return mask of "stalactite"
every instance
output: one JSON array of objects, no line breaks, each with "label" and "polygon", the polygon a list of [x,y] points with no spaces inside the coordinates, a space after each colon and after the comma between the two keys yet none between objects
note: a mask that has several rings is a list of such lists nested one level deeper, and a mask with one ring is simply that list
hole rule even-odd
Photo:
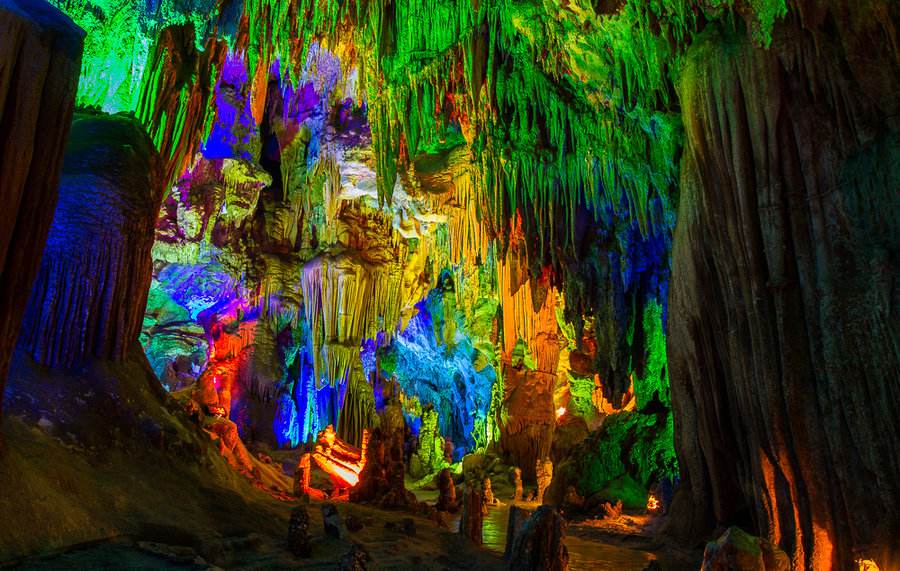
[{"label": "stalactite", "polygon": [[136,107],[136,115],[147,128],[165,163],[165,181],[170,185],[188,168],[195,152],[199,149],[201,135],[207,120],[208,108],[215,80],[216,70],[222,68],[226,53],[224,42],[208,39],[204,51],[197,51],[195,29],[189,24],[179,24],[162,29],[149,54]]},{"label": "stalactite", "polygon": [[400,300],[400,271],[393,263],[387,267],[368,263],[350,252],[320,256],[304,264],[302,282],[305,313],[312,330],[314,351],[313,359],[317,382],[334,384],[345,382],[352,361],[358,358],[359,348],[364,338],[374,338],[381,327],[392,327],[399,322]]},{"label": "stalactite", "polygon": [[[559,356],[558,331],[556,312],[557,292],[538,280],[524,276],[521,267],[515,258],[509,257],[506,263],[501,262],[497,265],[499,293],[501,297],[501,307],[503,314],[503,332],[505,357],[509,360],[520,338],[525,341],[536,361],[537,370],[547,373],[556,374]],[[535,290],[543,294],[543,301],[534,295]]]},{"label": "stalactite", "polygon": [[346,394],[339,418],[337,434],[344,441],[354,446],[361,446],[364,431],[377,426],[377,419],[373,389],[366,379],[361,367],[361,363],[358,361],[351,366]]}]

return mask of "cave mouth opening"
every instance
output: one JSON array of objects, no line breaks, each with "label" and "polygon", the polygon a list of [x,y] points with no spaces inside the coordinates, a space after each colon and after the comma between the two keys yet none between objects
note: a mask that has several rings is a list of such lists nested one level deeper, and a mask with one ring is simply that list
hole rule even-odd
[{"label": "cave mouth opening", "polygon": [[[0,113],[0,159],[13,209],[3,221],[0,377],[4,378],[4,490],[30,481],[20,498],[0,498],[27,521],[0,527],[0,561],[103,539],[89,557],[174,563],[194,555],[224,567],[315,560],[364,566],[368,550],[381,566],[406,568],[427,557],[470,560],[486,568],[674,568],[725,565],[734,552],[760,554],[763,568],[892,568],[900,529],[897,399],[898,201],[897,49],[893,37],[900,9],[884,0],[851,10],[843,0],[816,5],[816,17],[794,0],[766,0],[747,6],[632,0],[616,3],[398,0],[393,3],[291,0],[214,3],[5,0],[0,17],[12,32],[0,41]],[[384,547],[383,532],[425,537],[407,559]],[[308,500],[321,506],[326,539],[312,533]],[[396,519],[385,508],[418,515],[418,520]],[[39,475],[64,464],[55,483]]]}]

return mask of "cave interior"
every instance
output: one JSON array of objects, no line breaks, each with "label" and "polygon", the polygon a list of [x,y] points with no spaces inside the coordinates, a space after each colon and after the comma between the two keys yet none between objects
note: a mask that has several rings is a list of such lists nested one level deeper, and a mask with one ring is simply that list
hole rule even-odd
[{"label": "cave interior", "polygon": [[0,566],[21,569],[204,569],[817,570],[900,571],[900,1],[887,0],[0,0],[0,444]]}]

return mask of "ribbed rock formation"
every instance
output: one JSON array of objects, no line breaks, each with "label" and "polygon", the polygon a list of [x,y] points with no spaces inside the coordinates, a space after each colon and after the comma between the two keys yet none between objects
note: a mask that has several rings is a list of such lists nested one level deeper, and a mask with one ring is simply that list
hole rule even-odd
[{"label": "ribbed rock formation", "polygon": [[151,141],[135,119],[124,116],[82,114],[75,117],[65,159],[60,187],[60,197],[38,277],[33,288],[19,342],[43,365],[68,367],[91,357],[120,361],[139,336],[151,278],[151,252],[154,224],[162,194],[161,161]]},{"label": "ribbed rock formation", "polygon": [[225,44],[209,39],[204,52],[197,51],[195,30],[191,24],[178,24],[162,29],[149,55],[136,115],[147,128],[164,158],[164,177],[167,184],[173,183],[189,165],[198,146],[205,117],[209,113],[213,82],[209,75],[213,65],[221,68],[225,58]]},{"label": "ribbed rock formation", "polygon": [[797,568],[848,569],[859,555],[893,546],[900,535],[900,426],[897,421],[900,372],[897,260],[900,249],[900,157],[898,153],[900,69],[895,36],[900,17],[897,3],[874,2],[865,7],[807,6],[776,29],[770,50],[758,49],[742,32],[711,30],[691,48],[679,89],[686,131],[669,316],[669,353],[677,445],[683,481],[669,517],[669,532],[696,540],[716,525],[744,525],[783,547]]},{"label": "ribbed rock formation", "polygon": [[549,506],[540,506],[520,528],[516,533],[510,550],[509,563],[509,571],[568,571],[568,550],[564,542],[567,524],[557,510]]},{"label": "ribbed rock formation", "polygon": [[555,427],[555,418],[553,404],[553,391],[556,375],[539,371],[530,371],[523,367],[506,366],[503,372],[506,392],[504,402],[508,412],[507,417],[502,421],[500,439],[501,448],[513,464],[521,466],[523,479],[532,481],[536,478],[535,466],[537,461],[549,456]]},{"label": "ribbed rock formation", "polygon": [[30,290],[40,264],[41,254],[53,216],[64,146],[74,105],[82,48],[83,33],[65,15],[41,1],[25,0],[0,0],[0,94],[0,203],[3,207],[0,211],[0,401],[10,360]]}]

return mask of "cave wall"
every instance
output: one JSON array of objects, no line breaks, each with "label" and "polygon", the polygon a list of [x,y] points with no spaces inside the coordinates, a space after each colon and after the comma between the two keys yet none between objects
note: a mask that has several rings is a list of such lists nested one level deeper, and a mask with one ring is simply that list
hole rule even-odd
[{"label": "cave wall", "polygon": [[65,156],[57,206],[40,269],[31,294],[19,342],[41,364],[56,367],[71,367],[91,357],[113,360],[122,360],[140,333],[152,273],[151,252],[156,217],[162,197],[162,162],[149,137],[134,117],[99,114],[76,114]]},{"label": "cave wall", "polygon": [[683,481],[669,518],[668,531],[686,540],[700,540],[716,526],[740,524],[780,544],[791,556],[794,568],[850,569],[854,558],[867,554],[887,560],[883,550],[900,538],[900,431],[896,404],[900,398],[900,282],[896,279],[900,248],[900,161],[898,119],[900,83],[896,29],[900,14],[896,3],[873,3],[852,10],[840,3],[802,4],[775,29],[769,50],[757,46],[742,30],[724,25],[710,27],[689,50],[678,88],[683,110],[685,138],[669,312],[668,348],[677,450]]},{"label": "cave wall", "polygon": [[3,207],[0,211],[0,400],[27,299],[41,260],[41,254],[53,216],[63,151],[74,106],[81,58],[83,34],[64,14],[40,1],[24,0],[3,0],[0,4],[0,132],[0,203]]}]

